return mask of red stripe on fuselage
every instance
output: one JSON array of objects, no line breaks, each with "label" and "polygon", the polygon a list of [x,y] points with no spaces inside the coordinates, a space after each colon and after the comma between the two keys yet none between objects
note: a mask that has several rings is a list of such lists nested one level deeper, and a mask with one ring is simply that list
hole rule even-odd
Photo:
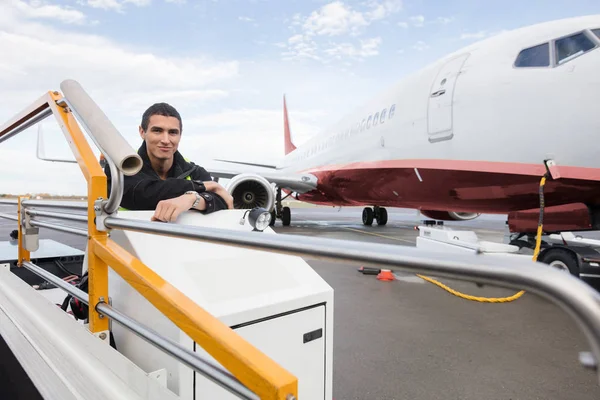
[{"label": "red stripe on fuselage", "polygon": [[[499,213],[539,207],[539,180],[547,170],[543,164],[529,164],[450,160],[396,160],[386,161],[363,162],[315,168],[304,171],[318,177],[318,190],[298,196],[300,200],[319,204],[338,205],[373,205],[415,208],[426,210],[442,210]],[[547,181],[545,188],[545,202],[547,206],[582,202],[588,204],[600,204],[600,169],[555,166],[552,172],[555,177],[558,172],[560,179]]]}]

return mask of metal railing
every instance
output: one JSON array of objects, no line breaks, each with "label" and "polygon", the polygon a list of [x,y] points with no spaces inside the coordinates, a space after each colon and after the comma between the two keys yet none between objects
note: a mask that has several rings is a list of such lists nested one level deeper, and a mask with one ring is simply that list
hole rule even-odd
[{"label": "metal railing", "polygon": [[[21,212],[18,217],[20,236],[28,226],[65,230],[64,226],[38,221],[39,216],[89,223],[87,231],[69,227],[71,232],[88,236],[88,252],[96,257],[90,257],[89,274],[89,292],[86,299],[90,304],[90,331],[95,332],[107,330],[107,318],[101,319],[100,315],[108,316],[204,375],[216,380],[224,387],[242,397],[258,396],[265,399],[295,399],[297,395],[297,379],[240,337],[228,327],[200,307],[107,237],[107,232],[115,229],[176,237],[319,259],[390,266],[401,270],[530,291],[556,304],[568,313],[585,334],[595,360],[600,360],[600,295],[583,281],[550,268],[544,264],[510,259],[510,266],[503,260],[474,255],[427,253],[416,248],[341,240],[281,235],[271,235],[134,220],[112,216],[121,201],[123,176],[134,173],[136,161],[129,149],[115,149],[110,142],[121,143],[122,138],[106,117],[76,83],[70,81],[60,86],[67,91],[67,100],[54,93],[48,95],[48,105],[54,114],[64,122],[65,135],[70,135],[83,173],[90,184],[87,203],[56,202],[25,200],[20,202]],[[102,299],[108,298],[107,272],[108,265],[135,288],[145,287],[140,293],[211,355],[230,373],[216,366],[204,369],[207,361],[168,341],[105,304]],[[106,177],[90,150],[74,120],[71,109],[75,110],[111,166],[112,184],[111,197],[106,200]],[[88,218],[31,209],[43,207],[87,210]],[[13,124],[7,128],[0,127],[0,137],[19,128]],[[26,258],[21,265],[32,270],[37,268]],[[216,344],[205,338],[220,337],[223,343]],[[252,359],[254,367],[246,365],[245,359]],[[48,276],[55,284],[60,284],[55,278]],[[86,296],[70,291],[75,296]],[[172,319],[176,310],[178,319]],[[21,118],[23,125],[29,121]]]}]

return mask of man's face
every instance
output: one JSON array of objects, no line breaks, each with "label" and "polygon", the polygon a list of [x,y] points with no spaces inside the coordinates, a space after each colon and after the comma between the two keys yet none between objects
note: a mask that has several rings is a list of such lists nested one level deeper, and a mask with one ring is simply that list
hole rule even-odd
[{"label": "man's face", "polygon": [[148,128],[145,133],[140,126],[140,136],[145,140],[147,148],[148,154],[159,160],[167,160],[172,158],[178,147],[181,136],[179,120],[174,117],[168,117],[160,115],[152,115],[149,120]]}]

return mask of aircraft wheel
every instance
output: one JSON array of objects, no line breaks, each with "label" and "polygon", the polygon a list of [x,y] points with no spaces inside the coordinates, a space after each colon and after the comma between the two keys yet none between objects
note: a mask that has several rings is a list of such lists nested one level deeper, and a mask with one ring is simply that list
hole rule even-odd
[{"label": "aircraft wheel", "polygon": [[377,221],[378,225],[383,226],[387,224],[388,218],[388,214],[386,208],[381,207],[380,209],[379,207],[379,212],[377,217]]},{"label": "aircraft wheel", "polygon": [[283,207],[282,212],[282,222],[284,226],[289,226],[291,222],[291,211],[289,207]]},{"label": "aircraft wheel", "polygon": [[374,213],[373,209],[367,207],[363,209],[362,218],[362,220],[363,224],[367,226],[371,226],[373,222],[374,218]]},{"label": "aircraft wheel", "polygon": [[271,211],[271,217],[270,226],[274,226],[277,218],[276,212],[275,211]]}]

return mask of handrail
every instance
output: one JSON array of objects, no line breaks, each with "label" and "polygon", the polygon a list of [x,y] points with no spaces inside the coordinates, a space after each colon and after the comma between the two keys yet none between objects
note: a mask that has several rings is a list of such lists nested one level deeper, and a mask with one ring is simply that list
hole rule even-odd
[{"label": "handrail", "polygon": [[[220,386],[243,399],[254,400],[258,400],[257,396],[246,388],[234,377],[219,366],[197,354],[188,350],[167,338],[162,337],[151,329],[119,312],[106,303],[100,303],[96,305],[97,311],[124,326],[151,344],[168,353]],[[33,263],[24,261],[23,266],[35,274],[65,291],[85,304],[89,306],[89,295],[73,285]]]},{"label": "handrail", "polygon": [[445,253],[427,253],[414,247],[367,243],[355,241],[319,238],[284,234],[272,235],[256,234],[231,230],[201,227],[128,219],[117,217],[107,217],[104,222],[107,228],[162,235],[261,250],[267,250],[279,253],[360,264],[369,263],[390,266],[406,271],[432,274],[437,276],[496,285],[503,287],[528,290],[541,296],[555,303],[568,312],[585,334],[596,360],[600,360],[600,294],[579,279],[549,268],[544,264],[529,261],[511,260],[512,267],[506,267],[506,260],[494,259],[481,255],[452,255],[452,259]]},{"label": "handrail", "polygon": [[0,199],[0,204],[13,205],[17,206],[18,204],[18,200],[14,199]]},{"label": "handrail", "polygon": [[68,209],[81,210],[88,211],[88,205],[86,202],[74,201],[65,201],[43,200],[24,200],[20,203],[25,207],[31,207],[54,208]]},{"label": "handrail", "polygon": [[36,220],[31,220],[30,222],[31,226],[36,227],[42,227],[73,234],[81,236],[88,237],[88,231],[72,227],[61,225],[53,224]]},{"label": "handrail", "polygon": [[0,132],[0,143],[1,143],[11,138],[21,132],[29,128],[42,121],[48,117],[52,115],[52,110],[46,109],[35,115],[35,117],[28,120],[24,123],[18,125],[9,131],[4,132]]},{"label": "handrail", "polygon": [[12,215],[4,213],[0,213],[0,218],[10,219],[11,220],[18,221],[18,216],[14,215]]},{"label": "handrail", "polygon": [[91,98],[77,81],[68,79],[63,81],[60,86],[72,111],[78,116],[80,121],[108,160],[112,160],[118,168],[124,174],[129,176],[134,175],[142,168],[143,161],[139,155],[135,152],[131,146],[123,137],[105,114]]}]

